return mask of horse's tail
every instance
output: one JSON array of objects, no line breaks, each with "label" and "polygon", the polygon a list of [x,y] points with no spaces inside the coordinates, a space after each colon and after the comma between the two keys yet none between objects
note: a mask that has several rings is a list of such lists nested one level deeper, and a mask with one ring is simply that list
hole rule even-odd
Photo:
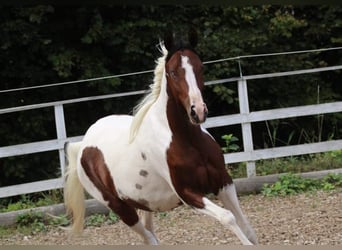
[{"label": "horse's tail", "polygon": [[71,229],[72,233],[76,234],[80,234],[83,230],[84,225],[85,207],[85,201],[84,189],[78,177],[77,170],[77,159],[78,153],[82,142],[70,143],[67,142],[65,145],[66,162],[67,168],[64,186],[64,199],[66,210],[67,215],[72,216],[73,223]]}]

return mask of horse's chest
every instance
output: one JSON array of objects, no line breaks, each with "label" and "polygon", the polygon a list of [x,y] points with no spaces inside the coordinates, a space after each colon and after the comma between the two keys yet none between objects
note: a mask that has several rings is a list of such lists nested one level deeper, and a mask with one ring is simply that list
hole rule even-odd
[{"label": "horse's chest", "polygon": [[214,153],[209,154],[210,148],[207,150],[203,150],[202,148],[190,146],[186,147],[175,142],[170,145],[167,155],[168,164],[171,178],[173,185],[178,192],[183,189],[190,189],[198,193],[204,194],[211,193],[217,193],[220,188],[226,183],[227,175],[220,154]]}]

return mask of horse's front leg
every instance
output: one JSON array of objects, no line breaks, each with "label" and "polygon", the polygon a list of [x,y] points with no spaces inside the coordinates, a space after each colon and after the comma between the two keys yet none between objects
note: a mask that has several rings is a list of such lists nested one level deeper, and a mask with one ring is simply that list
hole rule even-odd
[{"label": "horse's front leg", "polygon": [[154,231],[153,222],[153,213],[148,211],[140,210],[138,210],[139,218],[140,216],[141,221],[145,228],[151,232],[155,238],[156,242],[159,243],[159,240],[158,240],[156,235]]},{"label": "horse's front leg", "polygon": [[232,184],[228,184],[221,189],[218,194],[218,197],[222,202],[225,208],[231,211],[234,215],[236,219],[237,223],[240,227],[249,240],[254,244],[258,244],[256,235],[254,230],[251,226],[249,222],[243,213],[240,207],[236,192],[235,186],[232,182]]},{"label": "horse's front leg", "polygon": [[235,217],[232,212],[219,206],[215,204],[207,198],[196,193],[192,192],[188,189],[182,189],[178,194],[184,203],[191,206],[200,212],[213,217],[236,234],[236,235],[244,245],[254,245],[247,237],[236,222]]},{"label": "horse's front leg", "polygon": [[205,197],[203,197],[204,208],[196,208],[196,210],[213,217],[217,219],[219,221],[225,226],[229,228],[232,232],[236,234],[236,235],[244,245],[253,245],[253,244],[247,237],[236,222],[235,216],[234,216],[232,212],[221,207],[215,204]]}]

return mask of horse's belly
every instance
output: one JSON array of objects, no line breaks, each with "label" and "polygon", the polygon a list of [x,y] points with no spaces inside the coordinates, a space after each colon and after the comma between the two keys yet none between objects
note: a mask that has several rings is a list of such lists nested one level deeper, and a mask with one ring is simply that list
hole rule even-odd
[{"label": "horse's belly", "polygon": [[134,201],[148,208],[153,211],[166,211],[176,207],[180,205],[180,201],[177,195],[171,188],[167,182],[159,176],[155,175],[150,171],[142,169],[136,174],[126,175],[124,176],[128,177],[125,181],[125,177],[121,177],[120,180],[115,180],[116,188],[120,198],[124,200],[129,199]]},{"label": "horse's belly", "polygon": [[149,208],[153,211],[157,211],[161,212],[164,211],[168,211],[172,209],[181,205],[182,204],[179,199],[178,196],[173,193],[170,195],[164,195],[164,197],[159,200],[149,202]]}]

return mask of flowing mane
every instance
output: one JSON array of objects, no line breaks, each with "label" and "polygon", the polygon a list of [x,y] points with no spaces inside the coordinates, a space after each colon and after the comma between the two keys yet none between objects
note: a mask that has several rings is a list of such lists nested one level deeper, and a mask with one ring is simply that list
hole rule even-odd
[{"label": "flowing mane", "polygon": [[141,124],[146,114],[150,108],[155,102],[160,94],[162,78],[165,67],[166,58],[169,53],[165,47],[163,42],[160,42],[159,49],[162,54],[163,55],[156,60],[156,67],[154,71],[154,75],[153,84],[151,84],[149,92],[142,100],[133,110],[134,117],[131,125],[130,132],[129,143],[133,142]]}]

